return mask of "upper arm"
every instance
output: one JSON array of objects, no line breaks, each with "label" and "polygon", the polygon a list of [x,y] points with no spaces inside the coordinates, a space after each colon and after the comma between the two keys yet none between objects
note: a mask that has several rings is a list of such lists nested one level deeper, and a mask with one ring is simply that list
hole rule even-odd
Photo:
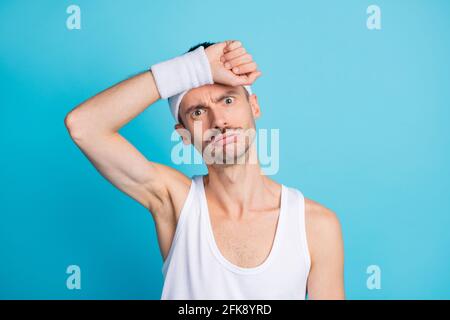
[{"label": "upper arm", "polygon": [[170,193],[171,188],[173,189],[177,184],[186,185],[189,178],[180,172],[167,166],[150,161],[122,136],[118,133],[94,135],[85,138],[80,138],[75,135],[72,136],[81,150],[98,171],[109,181],[119,189],[137,201],[153,213],[168,212],[175,212],[173,198]]},{"label": "upper arm", "polygon": [[307,286],[309,299],[345,299],[344,284],[344,250],[341,227],[339,220],[334,212],[311,200],[307,200],[305,208],[307,236],[309,249],[311,257],[311,266]]}]

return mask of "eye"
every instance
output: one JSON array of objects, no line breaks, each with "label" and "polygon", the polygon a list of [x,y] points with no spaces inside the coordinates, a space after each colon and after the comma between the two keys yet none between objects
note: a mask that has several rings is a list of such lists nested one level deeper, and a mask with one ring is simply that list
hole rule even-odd
[{"label": "eye", "polygon": [[196,109],[191,113],[191,117],[195,119],[196,118],[200,117],[204,111],[203,108],[198,108]]},{"label": "eye", "polygon": [[231,104],[234,100],[234,98],[232,97],[227,97],[224,99],[226,105],[227,104]]}]

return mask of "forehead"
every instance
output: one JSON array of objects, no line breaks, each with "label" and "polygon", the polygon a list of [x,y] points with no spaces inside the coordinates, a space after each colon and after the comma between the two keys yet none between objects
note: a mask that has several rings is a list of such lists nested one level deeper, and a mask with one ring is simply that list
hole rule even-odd
[{"label": "forehead", "polygon": [[206,85],[196,88],[190,90],[184,95],[180,104],[180,110],[185,110],[191,106],[202,103],[204,101],[209,101],[213,100],[230,91],[233,91],[238,94],[246,94],[241,90],[246,90],[241,86],[236,86],[236,87],[218,84],[212,84],[210,85]]}]

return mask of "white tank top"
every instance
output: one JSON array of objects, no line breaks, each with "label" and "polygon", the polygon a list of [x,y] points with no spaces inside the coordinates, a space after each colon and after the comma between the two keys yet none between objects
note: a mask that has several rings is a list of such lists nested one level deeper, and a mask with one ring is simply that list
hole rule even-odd
[{"label": "white tank top", "polygon": [[210,221],[202,175],[193,175],[189,192],[181,211],[172,243],[167,257],[163,264],[162,270],[164,281],[161,299],[245,299],[305,299],[306,285],[310,267],[310,258],[306,238],[304,212],[305,207],[303,194],[299,190],[282,185],[281,206],[274,241],[269,255],[262,264],[252,268],[243,268],[232,263],[222,255],[216,244]]}]

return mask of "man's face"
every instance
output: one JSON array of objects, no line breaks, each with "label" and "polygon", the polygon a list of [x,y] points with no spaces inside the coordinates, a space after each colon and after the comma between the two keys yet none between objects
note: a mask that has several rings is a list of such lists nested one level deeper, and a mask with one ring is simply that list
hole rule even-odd
[{"label": "man's face", "polygon": [[180,133],[186,143],[192,143],[203,156],[206,162],[213,161],[220,163],[232,164],[246,154],[253,141],[255,134],[255,118],[259,117],[260,111],[256,96],[252,95],[247,98],[246,89],[242,86],[235,87],[217,84],[203,86],[190,90],[183,98],[180,105],[179,114],[182,124],[177,124],[174,128],[188,130],[193,141],[189,141],[184,133]]}]

